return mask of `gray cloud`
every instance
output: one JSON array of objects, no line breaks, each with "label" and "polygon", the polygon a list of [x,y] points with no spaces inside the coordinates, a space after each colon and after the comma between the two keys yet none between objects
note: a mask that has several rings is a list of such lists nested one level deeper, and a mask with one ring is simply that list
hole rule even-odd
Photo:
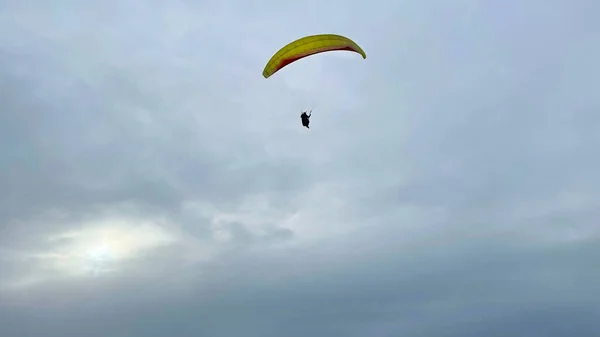
[{"label": "gray cloud", "polygon": [[[597,89],[600,29],[594,18],[599,6],[590,0],[575,4],[556,0],[541,2],[443,2],[392,4],[387,2],[353,3],[240,3],[172,1],[94,2],[0,1],[0,335],[5,336],[323,336],[593,336],[600,333],[596,257],[599,252],[600,161],[594,151],[600,145]],[[321,32],[341,33],[355,38],[369,54],[366,61],[333,53],[303,60],[265,81],[259,73],[276,48],[299,36]],[[299,111],[315,108],[310,132],[299,127]]]}]

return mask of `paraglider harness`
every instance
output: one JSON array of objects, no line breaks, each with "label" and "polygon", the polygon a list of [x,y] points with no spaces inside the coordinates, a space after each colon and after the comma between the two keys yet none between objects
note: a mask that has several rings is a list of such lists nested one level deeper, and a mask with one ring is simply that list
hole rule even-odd
[{"label": "paraglider harness", "polygon": [[301,115],[302,125],[307,128],[309,128],[310,118],[312,114],[312,110],[310,110],[310,114],[308,116],[306,112],[303,112]]}]

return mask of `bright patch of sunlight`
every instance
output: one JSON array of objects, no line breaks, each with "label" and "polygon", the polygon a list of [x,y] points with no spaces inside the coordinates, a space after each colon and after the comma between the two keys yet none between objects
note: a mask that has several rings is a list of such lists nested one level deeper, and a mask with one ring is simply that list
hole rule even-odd
[{"label": "bright patch of sunlight", "polygon": [[8,278],[0,281],[0,288],[13,289],[26,288],[50,281],[78,278],[108,276],[117,272],[123,273],[140,264],[153,263],[148,258],[150,253],[161,247],[167,246],[180,241],[182,237],[168,231],[162,224],[135,219],[105,219],[80,224],[77,228],[44,238],[45,242],[44,247],[18,253],[18,258],[21,262],[23,273],[15,278]]},{"label": "bright patch of sunlight", "polygon": [[119,270],[120,264],[129,260],[142,258],[147,253],[153,249],[170,244],[175,241],[175,237],[162,228],[152,223],[137,223],[125,220],[110,220],[91,224],[80,229],[58,234],[48,238],[51,242],[55,243],[55,248],[48,252],[41,253],[34,255],[45,262],[46,267],[68,275],[99,275]]}]

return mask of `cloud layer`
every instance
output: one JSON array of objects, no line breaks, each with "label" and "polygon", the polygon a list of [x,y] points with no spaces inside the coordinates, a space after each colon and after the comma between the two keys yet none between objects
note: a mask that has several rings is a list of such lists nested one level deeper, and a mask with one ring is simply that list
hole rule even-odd
[{"label": "cloud layer", "polygon": [[[597,265],[600,248],[600,147],[599,49],[600,27],[594,16],[600,9],[594,1],[473,2],[469,1],[414,3],[273,2],[109,1],[0,1],[0,335],[5,336],[335,336],[592,336],[600,334],[600,270]],[[354,38],[367,52],[367,60],[335,52],[301,60],[265,81],[260,74],[265,63],[278,48],[299,36],[324,32],[340,33]],[[304,109],[315,109],[310,131],[301,127],[298,115]]]}]

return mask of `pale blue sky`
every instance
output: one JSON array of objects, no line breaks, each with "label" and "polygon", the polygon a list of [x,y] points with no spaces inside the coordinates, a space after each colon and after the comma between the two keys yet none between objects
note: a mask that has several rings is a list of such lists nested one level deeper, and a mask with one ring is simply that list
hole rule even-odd
[{"label": "pale blue sky", "polygon": [[[313,336],[542,337],[600,335],[600,94],[600,24],[597,20],[600,4],[595,1],[370,1],[366,2],[320,1],[80,1],[0,0],[0,337],[144,337],[177,336],[230,337]],[[316,33],[339,33],[353,38],[367,52],[367,59],[348,53],[322,54],[294,63],[265,81],[260,73],[276,49],[297,38]],[[310,131],[300,127],[300,110],[315,108]]]}]

